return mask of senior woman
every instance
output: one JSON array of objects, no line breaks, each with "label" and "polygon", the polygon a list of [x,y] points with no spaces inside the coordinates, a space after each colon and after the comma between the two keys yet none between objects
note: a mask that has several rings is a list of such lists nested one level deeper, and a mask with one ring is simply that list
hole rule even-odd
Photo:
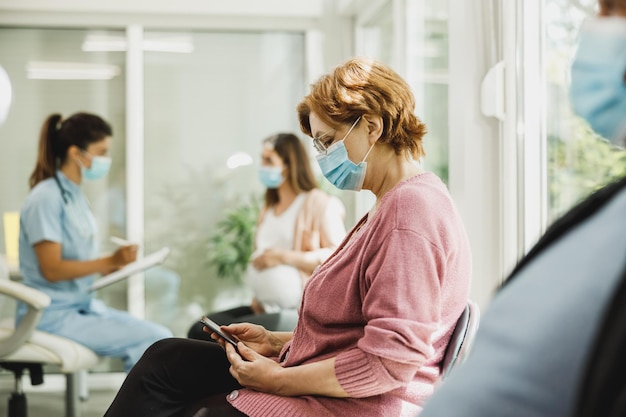
[{"label": "senior woman", "polygon": [[415,102],[407,84],[394,72],[380,62],[357,58],[344,63],[312,85],[311,93],[297,106],[302,131],[313,138],[321,171],[331,183],[341,189],[373,191],[377,199],[373,207],[353,228],[335,252],[313,273],[304,290],[297,326],[293,332],[271,332],[258,325],[243,323],[221,327],[239,340],[238,347],[186,339],[171,339],[154,344],[130,373],[105,416],[167,416],[194,415],[197,411],[192,404],[203,398],[205,410],[195,415],[226,416],[415,416],[439,379],[441,360],[456,321],[467,303],[471,271],[471,255],[464,227],[444,184],[435,174],[423,171],[417,162],[424,154],[422,143],[425,127],[413,113]]}]

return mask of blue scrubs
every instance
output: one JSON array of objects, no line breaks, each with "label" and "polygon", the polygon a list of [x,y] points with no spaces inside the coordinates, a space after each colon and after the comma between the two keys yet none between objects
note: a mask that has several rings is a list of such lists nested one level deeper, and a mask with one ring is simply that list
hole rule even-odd
[{"label": "blue scrubs", "polygon": [[[158,340],[172,336],[171,331],[160,325],[135,318],[125,312],[112,309],[96,298],[88,290],[96,275],[57,282],[50,282],[42,275],[34,248],[35,244],[44,241],[60,243],[62,247],[62,258],[68,260],[86,261],[96,259],[99,251],[97,242],[96,223],[88,203],[79,186],[68,179],[61,171],[57,171],[58,185],[53,177],[42,181],[30,192],[21,211],[19,245],[20,269],[25,284],[44,292],[51,297],[51,305],[46,308],[37,329],[71,339],[90,348],[99,355],[123,358],[127,373],[139,359],[147,347]],[[18,305],[17,316],[18,320],[26,313],[26,305]]]}]

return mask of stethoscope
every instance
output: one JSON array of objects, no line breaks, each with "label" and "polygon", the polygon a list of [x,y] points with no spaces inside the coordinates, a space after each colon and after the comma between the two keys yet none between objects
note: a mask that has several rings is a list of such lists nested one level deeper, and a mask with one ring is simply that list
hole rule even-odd
[{"label": "stethoscope", "polygon": [[69,203],[68,198],[71,198],[71,194],[63,187],[60,181],[55,171],[55,173],[53,176],[56,183],[61,193],[62,198],[66,206]]},{"label": "stethoscope", "polygon": [[61,193],[61,195],[67,210],[71,212],[69,219],[79,231],[83,237],[87,237],[93,235],[94,227],[91,220],[88,215],[75,204],[70,204],[71,201],[74,200],[72,194],[62,186],[61,182],[56,172],[53,177]]}]

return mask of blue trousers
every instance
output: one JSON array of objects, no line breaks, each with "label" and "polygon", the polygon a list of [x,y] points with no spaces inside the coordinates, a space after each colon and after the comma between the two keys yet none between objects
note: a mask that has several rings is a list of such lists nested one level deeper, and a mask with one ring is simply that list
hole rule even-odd
[{"label": "blue trousers", "polygon": [[93,350],[97,355],[118,358],[122,358],[127,374],[141,357],[146,349],[156,341],[173,336],[171,331],[163,326],[149,321],[138,319],[123,311],[117,310],[107,306],[101,300],[93,300],[87,308],[81,309],[70,309],[46,310],[37,329],[73,340]]}]

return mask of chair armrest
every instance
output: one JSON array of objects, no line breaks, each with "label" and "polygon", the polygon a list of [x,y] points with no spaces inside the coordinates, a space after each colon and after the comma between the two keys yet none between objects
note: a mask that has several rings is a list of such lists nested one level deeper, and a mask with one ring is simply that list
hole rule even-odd
[{"label": "chair armrest", "polygon": [[22,346],[32,335],[37,325],[45,307],[50,304],[50,298],[47,294],[19,283],[6,280],[0,280],[0,294],[4,294],[17,300],[26,303],[28,307],[27,313],[21,320],[19,324],[8,338],[0,340],[0,360],[3,357],[12,353]]},{"label": "chair armrest", "polygon": [[50,297],[46,294],[40,291],[17,282],[6,280],[0,280],[0,294],[4,294],[23,302],[36,309],[40,310],[46,307],[50,304]]}]

